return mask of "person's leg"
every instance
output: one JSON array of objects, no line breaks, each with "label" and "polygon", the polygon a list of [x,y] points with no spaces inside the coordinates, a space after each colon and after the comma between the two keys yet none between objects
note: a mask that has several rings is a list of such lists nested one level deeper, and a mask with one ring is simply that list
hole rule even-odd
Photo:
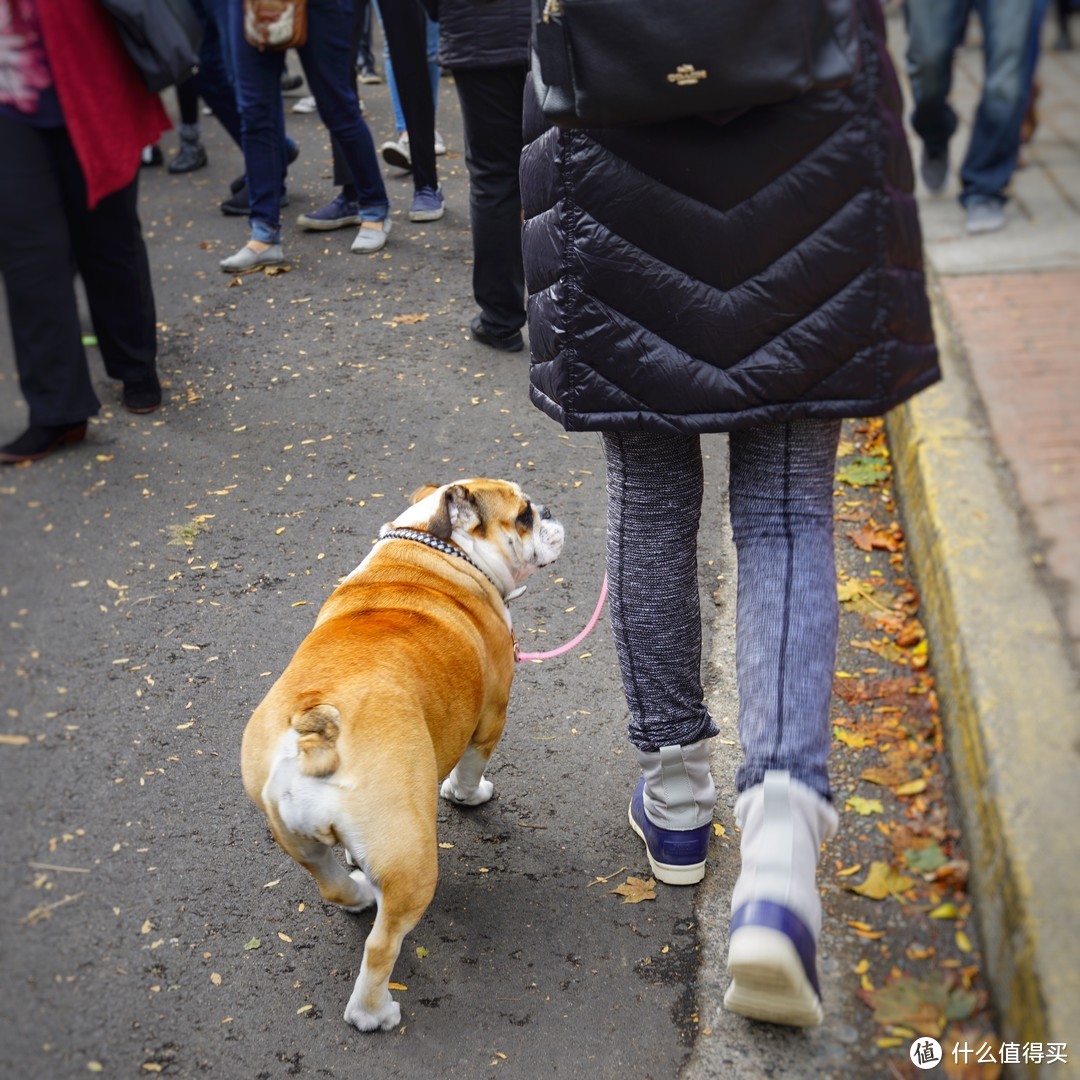
[{"label": "person's leg", "polygon": [[834,673],[838,613],[833,546],[833,479],[840,422],[801,421],[732,433],[730,440],[730,511],[738,564],[736,663],[740,698],[739,727],[745,757],[736,777],[739,792],[761,782],[768,769],[788,769],[793,777],[827,798],[829,794],[826,760],[830,744],[828,717]]},{"label": "person's leg", "polygon": [[428,76],[431,87],[433,110],[437,117],[439,90],[441,78],[441,68],[438,60],[439,38],[439,24],[429,18],[425,11],[424,16],[426,43],[426,49]]},{"label": "person's leg", "polygon": [[354,67],[348,33],[351,10],[337,0],[309,0],[309,30],[307,42],[299,51],[306,77],[316,99],[320,115],[349,171],[355,191],[355,199],[362,222],[353,250],[368,251],[381,249],[390,230],[389,203],[370,131],[360,111],[356,95]]},{"label": "person's leg", "polygon": [[310,15],[308,41],[299,51],[306,76],[316,99],[320,115],[348,169],[357,193],[357,200],[362,206],[388,208],[389,203],[370,130],[360,111],[355,86],[354,72],[348,37],[348,29],[351,11],[337,0],[308,0]]},{"label": "person's leg", "polygon": [[[237,100],[242,122],[242,141],[249,194],[251,234],[256,248],[279,245],[281,236],[280,213],[282,182],[285,172],[284,117],[280,83],[284,60],[282,52],[269,50],[261,52],[246,42],[243,33],[243,4],[235,3],[229,7],[235,51]],[[227,271],[246,267],[222,264]]]},{"label": "person's leg", "polygon": [[[384,43],[383,53],[386,82],[390,92],[391,101],[395,124],[395,130],[398,137],[402,136],[406,131],[406,125],[401,103],[391,54],[381,8],[377,0],[371,0],[371,6],[373,6],[383,31]],[[407,160],[402,167],[411,168],[411,160]]]},{"label": "person's leg", "polygon": [[59,427],[81,424],[98,412],[100,404],[91,382],[83,346],[74,281],[75,268],[58,155],[58,144],[69,140],[65,129],[40,129],[0,116],[0,143],[6,150],[0,157],[0,267],[7,298],[7,308],[21,390],[28,406],[30,426]]},{"label": "person's leg", "polygon": [[203,27],[204,33],[199,53],[199,70],[190,80],[197,94],[204,100],[236,145],[242,149],[242,132],[240,115],[237,105],[234,80],[230,74],[234,65],[227,62],[225,33],[226,13],[222,0],[195,0],[194,7]]},{"label": "person's leg", "polygon": [[355,9],[356,15],[354,42],[354,53],[356,57],[356,64],[363,76],[371,76],[363,80],[369,82],[381,82],[376,73],[375,59],[372,50],[372,0],[357,0]]},{"label": "person's leg", "polygon": [[522,103],[526,71],[518,66],[458,70],[454,74],[463,117],[466,161],[470,182],[470,206],[474,257],[473,288],[484,328],[498,339],[516,335],[525,322],[524,281],[521,248],[521,201],[518,170],[522,145]]},{"label": "person's leg", "polygon": [[381,5],[380,11],[385,38],[392,58],[394,75],[400,100],[404,128],[409,134],[409,149],[415,189],[438,190],[438,179],[434,148],[435,113],[427,67],[427,48],[424,12],[418,3],[395,1]]},{"label": "person's leg", "polygon": [[907,0],[904,8],[908,34],[906,65],[914,102],[911,124],[924,146],[921,170],[924,181],[932,192],[942,191],[948,178],[948,145],[957,127],[957,116],[948,101],[952,83],[954,53],[961,39],[972,0]]},{"label": "person's leg", "polygon": [[161,395],[157,372],[157,339],[155,302],[148,255],[138,215],[137,177],[124,188],[103,198],[92,211],[87,209],[84,181],[73,150],[65,175],[65,193],[74,257],[84,286],[94,329],[108,376],[124,384],[124,405],[132,412],[151,412],[160,405]]},{"label": "person's leg", "polygon": [[738,563],[736,666],[739,696],[739,729],[744,759],[737,773],[736,819],[741,829],[742,868],[733,893],[729,968],[735,978],[724,999],[729,1010],[760,1019],[801,1026],[819,1023],[822,1017],[815,954],[822,913],[815,878],[819,846],[836,829],[837,815],[831,805],[827,761],[831,741],[829,714],[836,650],[838,616],[833,539],[833,482],[840,421],[802,420],[730,434],[730,512]]},{"label": "person's leg", "polygon": [[706,707],[700,678],[701,636],[696,544],[703,486],[699,438],[631,430],[602,434],[607,470],[607,569],[609,580],[609,612],[630,720],[628,734],[643,772],[630,805],[630,824],[645,842],[650,865],[659,879],[672,884],[692,884],[703,877],[716,790],[709,771],[708,738],[718,733]]},{"label": "person's leg", "polygon": [[1034,28],[1035,0],[974,0],[982,23],[985,64],[984,83],[968,149],[960,171],[962,186],[961,202],[967,207],[975,196],[1001,199],[1015,169],[1019,153],[1021,124],[1027,107],[1030,88],[1030,51]]},{"label": "person's leg", "polygon": [[201,129],[199,121],[199,95],[193,76],[175,88],[181,124],[179,132],[180,144],[178,151],[168,163],[168,171],[172,174],[182,174],[204,167],[208,164],[208,157],[201,141]]}]

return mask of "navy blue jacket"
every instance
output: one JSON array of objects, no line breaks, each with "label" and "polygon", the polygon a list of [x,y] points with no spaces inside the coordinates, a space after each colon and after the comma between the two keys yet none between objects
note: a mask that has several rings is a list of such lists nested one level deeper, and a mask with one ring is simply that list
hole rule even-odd
[{"label": "navy blue jacket", "polygon": [[862,0],[861,11],[862,70],[848,89],[815,92],[786,103],[751,110],[725,122],[700,116],[663,124],[584,131],[547,130],[530,87],[526,92],[525,147],[521,168],[533,402],[569,430],[645,429],[689,433],[727,430],[804,417],[831,418],[880,414],[939,378],[899,86],[887,54],[879,0]]}]

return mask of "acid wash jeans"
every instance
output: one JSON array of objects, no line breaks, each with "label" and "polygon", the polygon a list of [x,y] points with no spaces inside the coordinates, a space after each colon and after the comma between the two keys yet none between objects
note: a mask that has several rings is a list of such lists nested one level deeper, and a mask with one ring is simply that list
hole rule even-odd
[{"label": "acid wash jeans", "polygon": [[[730,433],[729,503],[737,555],[736,668],[739,697],[739,733],[745,758],[735,778],[738,792],[763,782],[766,770],[782,769],[823,796],[831,797],[826,765],[830,742],[829,713],[836,653],[838,610],[833,539],[833,485],[840,420],[801,420]],[[718,733],[703,700],[697,542],[703,491],[703,471],[699,437],[628,430],[601,435],[607,464],[609,610],[630,718],[629,739],[639,750],[654,751],[665,745],[686,745]]]}]

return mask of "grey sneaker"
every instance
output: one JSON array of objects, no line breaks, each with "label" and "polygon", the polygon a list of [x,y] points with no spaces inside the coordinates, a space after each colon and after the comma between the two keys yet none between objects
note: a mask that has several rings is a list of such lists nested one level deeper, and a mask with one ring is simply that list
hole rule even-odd
[{"label": "grey sneaker", "polygon": [[255,269],[266,266],[278,265],[284,262],[283,250],[280,244],[275,244],[262,252],[258,252],[246,245],[233,255],[220,261],[219,265],[224,272],[233,273]]},{"label": "grey sneaker", "polygon": [[1004,208],[1004,200],[997,196],[973,195],[966,200],[965,207],[967,215],[966,230],[969,234],[974,234],[997,231],[1003,228],[1006,223]]},{"label": "grey sneaker", "polygon": [[946,187],[949,175],[949,157],[947,149],[940,153],[932,154],[924,147],[920,163],[920,174],[924,184],[928,191],[933,194],[940,194]]},{"label": "grey sneaker", "polygon": [[[357,235],[351,246],[351,250],[355,253],[372,253],[381,249],[386,245],[388,235],[392,227],[392,221],[388,217],[381,222],[374,222],[363,225],[358,229]],[[375,228],[379,224],[382,228]]]}]

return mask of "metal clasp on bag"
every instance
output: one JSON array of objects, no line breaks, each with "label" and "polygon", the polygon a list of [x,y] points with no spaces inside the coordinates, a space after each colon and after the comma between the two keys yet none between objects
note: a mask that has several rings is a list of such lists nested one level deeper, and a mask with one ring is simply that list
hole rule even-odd
[{"label": "metal clasp on bag", "polygon": [[562,5],[561,0],[546,0],[545,6],[542,15],[542,21],[546,23],[550,23],[553,17],[559,17],[562,13]]}]

